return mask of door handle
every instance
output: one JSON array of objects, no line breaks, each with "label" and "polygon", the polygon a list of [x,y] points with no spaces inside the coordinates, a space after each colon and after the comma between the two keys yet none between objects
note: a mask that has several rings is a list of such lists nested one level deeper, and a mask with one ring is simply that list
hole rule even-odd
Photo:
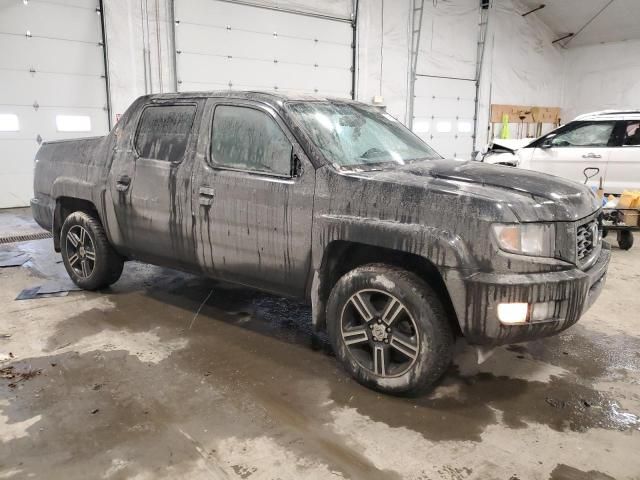
[{"label": "door handle", "polygon": [[589,158],[596,159],[601,158],[603,157],[599,154],[590,153],[582,155],[582,158],[586,158],[585,159]]},{"label": "door handle", "polygon": [[131,183],[131,178],[127,175],[122,175],[117,179],[116,184],[116,189],[121,192],[124,192],[128,190]]},{"label": "door handle", "polygon": [[212,205],[213,200],[215,196],[215,192],[213,188],[209,187],[200,187],[199,192],[199,202],[201,206],[208,206]]}]

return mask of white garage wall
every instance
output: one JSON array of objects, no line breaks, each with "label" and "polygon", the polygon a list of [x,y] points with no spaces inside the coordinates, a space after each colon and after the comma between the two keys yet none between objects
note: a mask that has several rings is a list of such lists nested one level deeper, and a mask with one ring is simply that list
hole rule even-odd
[{"label": "white garage wall", "polygon": [[565,53],[563,100],[563,120],[568,121],[581,114],[604,109],[640,109],[640,40],[593,45],[568,49]]},{"label": "white garage wall", "polygon": [[[483,147],[489,140],[489,116],[491,104],[509,104],[551,106],[562,106],[562,80],[564,68],[564,50],[551,43],[555,38],[550,29],[533,14],[522,18],[521,13],[531,10],[516,0],[495,0],[489,21],[489,27],[486,39],[485,56],[480,82],[477,147]],[[509,131],[515,132],[515,123]]]}]

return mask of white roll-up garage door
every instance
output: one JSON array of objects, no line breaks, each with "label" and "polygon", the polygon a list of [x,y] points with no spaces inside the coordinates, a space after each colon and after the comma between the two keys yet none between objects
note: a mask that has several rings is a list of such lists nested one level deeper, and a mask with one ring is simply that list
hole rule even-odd
[{"label": "white roll-up garage door", "polygon": [[412,129],[443,156],[470,160],[474,144],[474,133],[476,94],[476,76],[480,11],[480,2],[476,0],[457,0],[453,2],[424,2],[419,51],[414,88]]},{"label": "white roll-up garage door", "polygon": [[33,161],[40,142],[68,138],[102,135],[108,131],[108,116],[101,20],[98,0],[0,0],[0,208],[27,206],[32,195],[33,173]]},{"label": "white roll-up garage door", "polygon": [[348,19],[329,18],[325,16],[287,11],[220,0],[174,0],[176,58],[176,67],[179,91],[208,90],[253,90],[282,91],[338,97],[351,97],[352,83],[352,28]]},{"label": "white roll-up garage door", "polygon": [[474,80],[421,76],[417,76],[414,89],[414,110],[413,131],[434,148],[437,152],[446,157],[470,159],[473,148],[473,133],[476,89]]}]

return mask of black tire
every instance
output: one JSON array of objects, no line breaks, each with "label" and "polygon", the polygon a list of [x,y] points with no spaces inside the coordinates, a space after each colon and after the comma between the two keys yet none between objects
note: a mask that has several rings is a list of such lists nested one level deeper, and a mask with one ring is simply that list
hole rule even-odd
[{"label": "black tire", "polygon": [[634,237],[632,232],[627,230],[619,230],[617,236],[617,240],[619,248],[623,250],[629,250],[633,245],[634,241]]},{"label": "black tire", "polygon": [[95,290],[104,288],[114,283],[120,278],[123,268],[124,260],[112,247],[100,222],[95,216],[83,211],[76,211],[66,218],[61,228],[60,245],[64,265],[73,282],[81,288],[87,290]]},{"label": "black tire", "polygon": [[[454,336],[446,313],[438,296],[427,283],[416,275],[400,268],[383,264],[369,264],[355,269],[342,276],[333,288],[327,306],[327,328],[335,354],[349,373],[361,384],[384,393],[412,395],[426,391],[438,381],[451,363],[453,355]],[[365,320],[366,315],[362,315],[364,301],[360,299],[368,296],[365,308],[375,312],[370,321]],[[400,303],[400,308],[393,301]]]}]

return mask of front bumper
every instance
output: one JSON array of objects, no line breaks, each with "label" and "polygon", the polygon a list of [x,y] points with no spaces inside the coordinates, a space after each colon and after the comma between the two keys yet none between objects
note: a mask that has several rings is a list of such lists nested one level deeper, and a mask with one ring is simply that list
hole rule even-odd
[{"label": "front bumper", "polygon": [[[482,273],[474,275],[464,281],[466,296],[464,305],[455,305],[458,315],[462,332],[471,344],[498,345],[526,341],[555,334],[573,325],[597,299],[604,285],[611,252],[609,245],[604,241],[602,249],[596,262],[587,270],[574,269],[556,272],[531,274],[506,274]],[[511,302],[534,303],[549,303],[554,306],[551,310],[548,318],[519,325],[503,325],[499,320],[497,314],[498,304]]]}]

